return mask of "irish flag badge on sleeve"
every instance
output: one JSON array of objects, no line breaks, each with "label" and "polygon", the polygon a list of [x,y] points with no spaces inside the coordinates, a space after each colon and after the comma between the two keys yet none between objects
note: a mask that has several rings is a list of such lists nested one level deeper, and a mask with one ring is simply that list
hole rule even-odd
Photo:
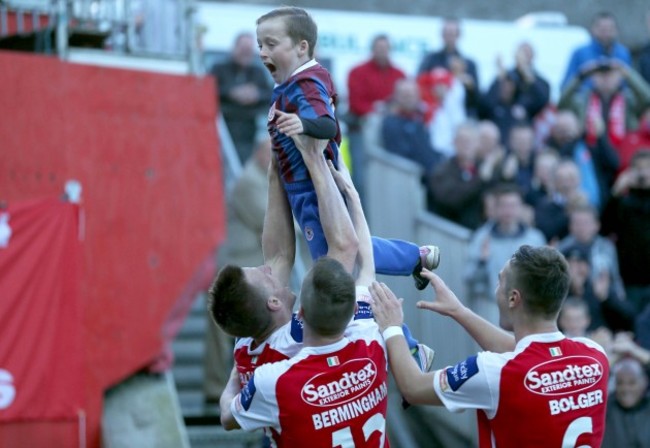
[{"label": "irish flag badge on sleeve", "polygon": [[562,352],[560,348],[558,347],[551,347],[549,349],[551,356],[556,357],[562,356]]},{"label": "irish flag badge on sleeve", "polygon": [[327,363],[329,367],[331,367],[339,365],[340,363],[338,356],[327,357]]}]

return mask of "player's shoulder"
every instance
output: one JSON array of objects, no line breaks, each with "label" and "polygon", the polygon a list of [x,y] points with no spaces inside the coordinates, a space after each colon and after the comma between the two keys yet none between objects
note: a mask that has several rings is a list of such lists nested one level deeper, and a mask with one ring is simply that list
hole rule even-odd
[{"label": "player's shoulder", "polygon": [[247,349],[251,347],[254,341],[253,338],[247,337],[240,337],[242,338],[237,338],[235,341],[234,350],[235,352],[242,349],[246,348]]},{"label": "player's shoulder", "polygon": [[295,84],[299,85],[303,85],[306,83],[314,83],[326,87],[332,85],[332,79],[329,71],[319,64],[316,64],[296,74],[294,80]]},{"label": "player's shoulder", "polygon": [[268,338],[267,343],[270,348],[276,351],[278,351],[290,357],[299,351],[302,346],[302,327],[300,322],[292,318],[289,322],[279,328]]},{"label": "player's shoulder", "polygon": [[370,318],[370,319],[357,315],[353,319],[348,325],[345,331],[345,337],[352,342],[359,340],[363,340],[369,343],[373,341],[378,341],[383,344],[383,339],[379,330],[379,328],[374,319]]},{"label": "player's shoulder", "polygon": [[254,375],[256,382],[274,382],[289,370],[296,364],[302,362],[308,355],[302,351],[298,351],[293,357],[264,364],[263,364],[256,368]]},{"label": "player's shoulder", "polygon": [[575,337],[571,338],[567,338],[568,343],[572,343],[584,346],[586,349],[596,350],[606,356],[608,356],[604,348],[599,344],[595,341],[589,338],[585,337]]}]

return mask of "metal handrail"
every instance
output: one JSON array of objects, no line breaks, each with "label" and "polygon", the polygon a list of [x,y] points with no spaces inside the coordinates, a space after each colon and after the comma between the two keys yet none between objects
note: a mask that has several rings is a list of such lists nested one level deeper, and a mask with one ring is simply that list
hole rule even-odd
[{"label": "metal handrail", "polygon": [[48,0],[40,7],[32,2],[23,2],[16,0],[0,7],[0,37],[9,33],[8,14],[15,13],[19,33],[25,28],[25,14],[32,14],[32,21],[36,23],[38,14],[46,14],[53,18],[57,34],[56,50],[60,58],[66,60],[69,54],[68,37],[75,28],[107,34],[111,47],[104,50],[138,56],[145,56],[166,59],[187,61],[190,73],[197,75],[202,74],[200,46],[198,40],[200,29],[196,19],[197,9],[195,0]]}]

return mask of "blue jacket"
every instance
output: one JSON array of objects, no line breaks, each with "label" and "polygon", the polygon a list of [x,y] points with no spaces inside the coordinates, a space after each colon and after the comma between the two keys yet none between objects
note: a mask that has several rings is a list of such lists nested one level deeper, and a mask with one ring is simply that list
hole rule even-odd
[{"label": "blue jacket", "polygon": [[618,42],[614,42],[611,52],[607,52],[605,48],[597,41],[592,39],[590,43],[584,46],[578,48],[573,52],[568,65],[567,70],[562,82],[562,90],[566,87],[568,81],[574,77],[585,63],[603,58],[610,58],[617,59],[623,62],[627,65],[631,65],[631,58],[629,50],[625,46]]}]

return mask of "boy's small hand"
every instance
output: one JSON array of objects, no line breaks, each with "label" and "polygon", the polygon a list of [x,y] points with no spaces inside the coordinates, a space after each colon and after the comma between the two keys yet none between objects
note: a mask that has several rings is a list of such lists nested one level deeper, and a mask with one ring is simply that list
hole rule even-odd
[{"label": "boy's small hand", "polygon": [[302,122],[299,117],[295,114],[283,112],[276,109],[275,112],[278,118],[276,120],[276,125],[279,131],[287,135],[288,136],[292,136],[302,134],[304,130],[303,127]]}]

